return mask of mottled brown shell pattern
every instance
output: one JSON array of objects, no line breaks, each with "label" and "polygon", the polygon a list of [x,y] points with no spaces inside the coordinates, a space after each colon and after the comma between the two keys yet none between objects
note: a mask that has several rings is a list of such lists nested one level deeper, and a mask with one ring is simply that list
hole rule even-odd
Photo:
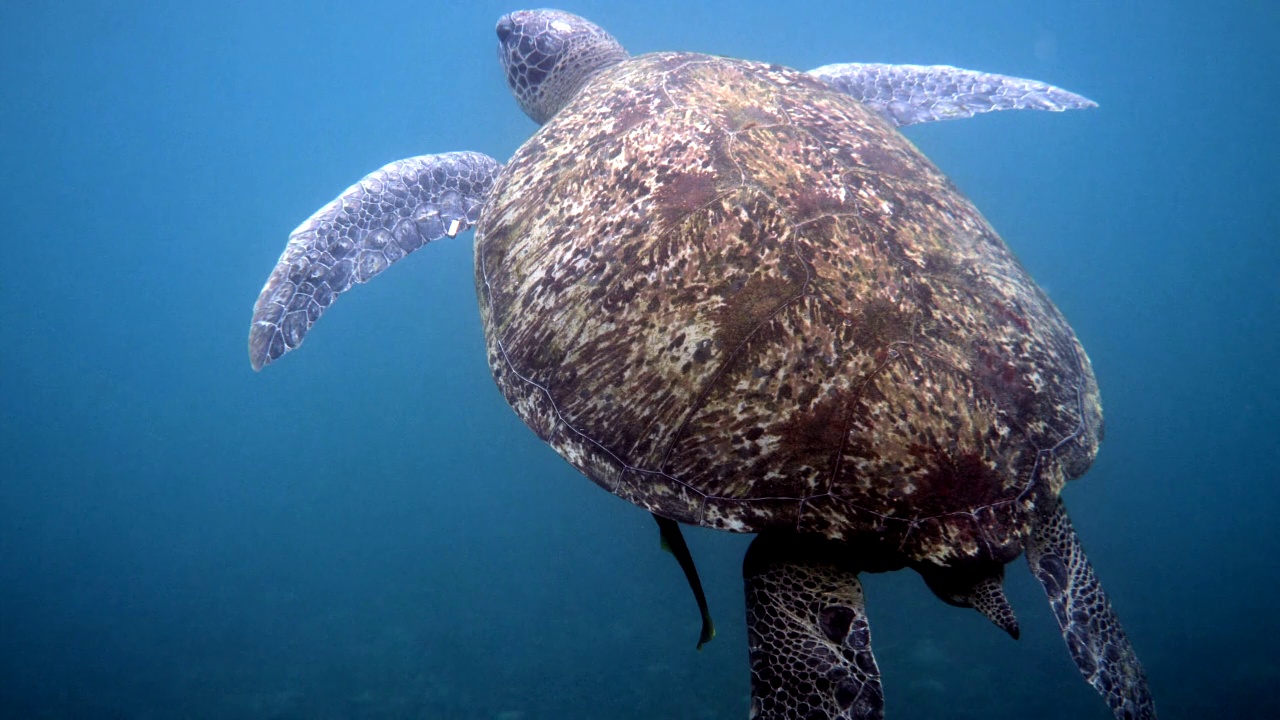
[{"label": "mottled brown shell pattern", "polygon": [[1009,560],[1022,550],[1035,497],[1083,473],[1094,459],[1101,429],[1101,408],[1089,361],[1066,322],[971,203],[899,133],[855,101],[794,69],[676,52],[639,57],[605,71],[518,151],[496,184],[475,238],[477,282],[492,371],[505,398],[536,433],[596,483],[639,506],[678,521],[737,531],[785,527],[843,539],[877,538],[907,561],[952,564],[969,559]]}]

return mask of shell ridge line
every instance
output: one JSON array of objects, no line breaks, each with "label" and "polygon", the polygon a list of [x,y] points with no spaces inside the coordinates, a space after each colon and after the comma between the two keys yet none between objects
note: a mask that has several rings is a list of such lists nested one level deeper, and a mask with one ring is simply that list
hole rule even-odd
[{"label": "shell ridge line", "polygon": [[[687,225],[697,213],[703,212],[717,203],[732,197],[740,192],[739,187],[719,195],[702,206],[691,210],[683,214],[673,226],[678,229]],[[628,263],[622,271],[618,273],[619,277],[633,273],[636,267],[644,260],[638,256],[635,260]],[[620,284],[610,289],[600,298],[599,303],[603,305],[618,292],[622,289]],[[659,420],[655,415],[640,434],[645,436]],[[585,330],[585,325],[579,327],[574,337],[575,341]],[[730,207],[742,209],[745,213],[746,208],[739,204],[735,204]],[[631,465],[633,469],[642,470],[638,465]],[[666,475],[660,471],[648,470],[652,472]]]},{"label": "shell ridge line", "polygon": [[[740,193],[741,188],[735,188],[734,190],[726,192],[696,210],[692,210],[684,215],[677,226],[683,227],[691,220],[696,212],[701,212],[707,209],[716,203]],[[670,447],[663,453],[659,463],[659,468],[664,463],[669,454]],[[648,432],[658,420],[655,417],[646,427],[644,432]],[[745,213],[745,208],[740,204],[732,204],[731,208],[743,210]],[[698,404],[690,410],[695,411],[700,408],[700,404]],[[704,394],[700,390],[699,397]],[[606,297],[612,294],[612,290]]]},{"label": "shell ridge line", "polygon": [[[520,371],[511,360],[502,337],[497,337],[495,341],[507,367],[519,380],[541,392],[550,404],[558,420],[569,430],[610,457],[619,468],[618,473],[611,484],[616,487],[622,476],[627,471],[660,476],[670,480],[686,488],[693,493],[705,499],[705,494],[680,479],[659,470],[651,470],[632,465],[601,443],[575,427],[563,414],[550,390]],[[488,298],[492,303],[492,290],[483,253],[480,253],[481,271]]]},{"label": "shell ridge line", "polygon": [[[780,203],[770,193],[762,193],[778,212],[778,217],[790,226],[792,233],[791,241],[792,252],[805,270],[806,277],[799,291],[793,296],[782,301],[763,318],[752,326],[735,347],[728,352],[716,370],[703,385],[691,406],[673,434],[658,463],[659,468],[665,467],[678,442],[682,439],[694,415],[704,405],[709,394],[729,367],[737,360],[745,345],[765,326],[791,305],[801,301],[808,293],[812,280],[812,270],[810,264],[801,256],[795,243],[796,237],[794,222],[780,211]],[[733,206],[746,212],[747,208],[741,204]]]},{"label": "shell ridge line", "polygon": [[[891,363],[897,361],[898,357],[885,357],[887,358],[864,376],[855,393],[846,407],[844,415],[843,429],[841,435],[841,440],[832,463],[832,469],[827,478],[825,495],[830,495],[837,476],[843,464],[843,456],[848,444],[853,418],[853,407],[862,396],[869,383]],[[849,502],[851,506],[857,507],[855,503]],[[801,518],[797,517],[797,526]],[[803,514],[803,505],[800,512]]]},{"label": "shell ridge line", "polygon": [[[1036,467],[1038,467],[1041,454],[1056,455],[1057,449],[1083,435],[1087,428],[1086,416],[1084,406],[1084,396],[1080,382],[1076,382],[1074,389],[1076,398],[1077,424],[1075,429],[1057,441],[1053,446],[1043,449],[1037,448],[1037,456]],[[1016,499],[1021,500],[1034,489],[1037,479],[1034,472]],[[1072,355],[1077,377],[1082,378],[1084,369],[1079,356],[1079,351],[1073,347]]]},{"label": "shell ridge line", "polygon": [[[736,189],[718,195],[700,207],[692,209],[678,217],[678,221],[673,223],[673,227],[681,227],[686,223],[697,213],[701,212],[722,201],[738,193]],[[626,264],[620,272],[619,276],[632,273],[641,262],[641,257],[637,258]],[[601,304],[613,297],[621,289],[618,285],[606,292],[600,299]]]},{"label": "shell ridge line", "polygon": [[676,446],[683,437],[693,417],[704,405],[708,396],[723,375],[738,357],[742,349],[751,338],[788,307],[803,299],[806,294],[802,291],[794,296],[783,301],[763,319],[754,326],[735,347],[726,354],[723,361],[706,381],[675,431],[660,459],[658,468],[665,466]]},{"label": "shell ridge line", "polygon": [[[967,377],[968,373],[947,358],[936,354],[917,344],[903,341],[902,344],[910,347],[917,357],[936,364],[957,375]],[[1029,428],[1025,427],[1012,416],[1006,414],[1005,419],[1011,429],[1019,433],[1029,446],[1035,448],[1038,453],[1041,449],[1036,444]]]},{"label": "shell ridge line", "polygon": [[[793,237],[792,250],[805,268],[806,279],[799,293],[795,296],[782,301],[769,315],[754,325],[739,344],[726,357],[724,362],[710,378],[696,396],[694,403],[678,426],[673,438],[661,455],[658,466],[665,465],[676,443],[681,437],[693,415],[704,406],[706,397],[726,367],[736,359],[736,354],[757,331],[767,324],[790,304],[803,298],[812,278],[812,274],[809,264],[803,261],[796,250]],[[744,181],[742,185],[762,196],[776,208],[780,206],[775,196],[754,184]],[[748,209],[743,203],[735,203],[730,208],[740,210],[746,215],[751,215]],[[741,187],[732,192],[726,193],[724,197],[743,194]],[[694,216],[691,212],[682,222],[682,225]],[[779,215],[785,221],[792,222],[779,211]]]},{"label": "shell ridge line", "polygon": [[[684,226],[696,215],[725,200],[741,193],[744,187],[758,190],[762,194],[767,194],[763,188],[759,188],[756,184],[747,182],[745,173],[736,159],[730,156],[739,171],[740,181],[732,188],[718,193],[711,199],[702,205],[688,210],[677,216],[672,223],[672,228],[680,228]],[[695,108],[686,108],[669,97],[673,107],[663,111],[659,117],[663,117],[681,111],[698,115],[710,124],[715,124],[713,119],[705,115]],[[629,274],[641,263],[641,258],[637,257],[623,268],[619,275]],[[620,289],[616,287],[606,292],[600,299],[602,303],[612,297]],[[733,206],[745,210],[740,204]],[[637,129],[626,134],[638,133]],[[633,207],[637,204],[633,202],[629,207]],[[666,73],[663,73],[665,82]]]}]

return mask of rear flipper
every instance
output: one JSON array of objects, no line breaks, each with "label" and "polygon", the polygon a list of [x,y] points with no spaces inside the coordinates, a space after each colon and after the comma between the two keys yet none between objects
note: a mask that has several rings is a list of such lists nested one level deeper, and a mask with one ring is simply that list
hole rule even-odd
[{"label": "rear flipper", "polygon": [[787,535],[761,534],[752,543],[744,561],[749,652],[752,677],[751,717],[757,720],[880,720],[884,718],[883,697],[879,670],[871,649],[862,588],[855,572],[822,555],[829,544],[818,545]]},{"label": "rear flipper", "polygon": [[660,529],[663,548],[674,555],[681,567],[695,598],[701,615],[702,625],[697,646],[699,650],[715,636],[715,630],[695,564],[677,522],[654,514],[653,516]]},{"label": "rear flipper", "polygon": [[1027,551],[1027,559],[1033,573],[1044,587],[1070,653],[1085,678],[1104,698],[1116,717],[1121,720],[1155,720],[1156,714],[1144,671],[1085,555],[1072,525],[1060,500],[1055,498],[1048,507],[1042,508]]},{"label": "rear flipper", "polygon": [[1019,636],[1019,624],[1002,587],[1004,568],[1002,564],[994,563],[974,568],[917,568],[931,590],[943,601],[953,606],[973,608],[986,617],[1016,640]]}]

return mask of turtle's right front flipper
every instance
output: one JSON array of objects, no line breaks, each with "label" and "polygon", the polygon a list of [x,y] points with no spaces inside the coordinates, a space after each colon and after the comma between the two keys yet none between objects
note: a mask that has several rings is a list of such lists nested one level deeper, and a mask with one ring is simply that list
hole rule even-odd
[{"label": "turtle's right front flipper", "polygon": [[749,649],[752,683],[751,717],[756,720],[883,720],[883,694],[878,666],[872,653],[862,589],[856,573],[823,550],[834,549],[830,543],[821,548],[793,536],[763,533],[752,542],[744,561]]},{"label": "turtle's right front flipper", "polygon": [[249,339],[250,362],[256,371],[299,346],[308,331],[338,295],[357,283],[364,283],[400,259],[429,242],[447,236],[452,237],[476,224],[482,207],[502,164],[481,153],[459,152],[414,157],[391,163],[368,175],[309,218],[292,233],[284,251],[255,304]]},{"label": "turtle's right front flipper", "polygon": [[897,65],[870,63],[844,63],[822,66],[808,72],[835,89],[854,97],[897,127],[949,119],[964,118],[987,112],[1006,110],[1039,110],[1056,112],[1097,107],[1094,101],[1063,89],[1039,81],[945,66]]}]

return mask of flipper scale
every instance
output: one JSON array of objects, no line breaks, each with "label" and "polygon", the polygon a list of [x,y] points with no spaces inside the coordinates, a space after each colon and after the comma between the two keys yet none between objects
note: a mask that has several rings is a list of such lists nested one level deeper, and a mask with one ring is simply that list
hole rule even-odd
[{"label": "flipper scale", "polygon": [[751,718],[758,720],[884,720],[884,701],[879,669],[872,652],[862,588],[856,573],[809,542],[787,535],[759,535],[749,548],[744,564],[749,652],[752,680]]},{"label": "flipper scale", "polygon": [[1047,508],[1042,508],[1027,550],[1027,560],[1033,573],[1044,588],[1070,654],[1087,682],[1101,694],[1118,720],[1155,720],[1156,712],[1144,670],[1086,556],[1060,498],[1051,498]]},{"label": "flipper scale", "polygon": [[446,236],[452,237],[474,225],[502,164],[485,155],[469,151],[413,157],[393,162],[366,176],[305,221],[292,233],[284,251],[255,303],[249,338],[250,362],[256,371],[300,345],[312,326],[339,295],[357,283],[364,283],[424,244]]},{"label": "flipper scale", "polygon": [[1033,110],[1060,111],[1097,107],[1096,103],[1075,93],[1038,81],[941,65],[897,65],[870,63],[845,63],[828,65],[813,69],[809,73],[874,109],[897,127],[940,120],[970,117],[977,114],[1000,110]]}]

